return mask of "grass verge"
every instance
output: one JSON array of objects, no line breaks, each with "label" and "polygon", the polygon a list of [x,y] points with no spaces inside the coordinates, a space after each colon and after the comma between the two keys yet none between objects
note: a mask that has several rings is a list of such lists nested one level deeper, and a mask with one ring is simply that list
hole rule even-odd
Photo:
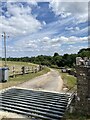
[{"label": "grass verge", "polygon": [[64,83],[64,87],[68,88],[69,90],[72,89],[72,90],[76,88],[74,88],[75,86],[77,81],[76,77],[73,76],[68,74],[69,73],[62,73],[61,70],[58,69],[58,70],[60,74],[62,79],[63,79]]},{"label": "grass verge", "polygon": [[36,73],[32,73],[23,75],[20,75],[15,78],[9,78],[8,82],[2,83],[0,83],[0,89],[9,88],[7,87],[15,86],[19,84],[27,81],[31,79],[39,76],[45,74],[49,72],[51,70],[47,67],[46,66],[43,70]]}]

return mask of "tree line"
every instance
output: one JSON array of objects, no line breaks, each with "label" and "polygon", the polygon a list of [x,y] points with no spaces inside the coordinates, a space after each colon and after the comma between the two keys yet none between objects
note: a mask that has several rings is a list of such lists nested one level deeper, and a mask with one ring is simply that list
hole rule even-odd
[{"label": "tree line", "polygon": [[[65,67],[63,66],[73,67],[75,65],[76,57],[83,57],[81,58],[86,57],[90,58],[90,48],[86,48],[88,49],[82,49],[76,54],[69,54],[59,55],[58,53],[54,53],[54,55],[53,56],[39,55],[36,57],[23,57],[17,58],[9,57],[8,56],[7,61],[17,61],[28,62],[37,64],[44,65],[52,67],[52,66],[55,67],[53,66],[60,67]],[[1,59],[4,60],[4,58]]]}]

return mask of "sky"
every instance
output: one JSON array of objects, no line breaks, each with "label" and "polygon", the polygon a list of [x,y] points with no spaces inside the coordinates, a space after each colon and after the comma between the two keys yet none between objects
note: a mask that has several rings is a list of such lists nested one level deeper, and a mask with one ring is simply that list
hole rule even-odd
[{"label": "sky", "polygon": [[6,2],[7,1],[1,2],[0,3],[0,35],[1,33],[0,40],[0,56],[4,56],[4,40],[2,36],[3,32],[6,32],[7,38],[6,36],[7,53],[7,57],[23,57],[28,56],[28,57],[41,55],[51,55],[51,56],[56,52],[60,54],[61,55],[68,53],[68,54],[77,53],[80,49],[89,47],[88,46],[88,1],[84,2],[69,2],[62,2],[62,0],[57,0],[43,1],[45,2],[39,1],[34,1],[36,0],[31,1],[25,0],[28,2],[23,1],[17,2],[14,0]]}]

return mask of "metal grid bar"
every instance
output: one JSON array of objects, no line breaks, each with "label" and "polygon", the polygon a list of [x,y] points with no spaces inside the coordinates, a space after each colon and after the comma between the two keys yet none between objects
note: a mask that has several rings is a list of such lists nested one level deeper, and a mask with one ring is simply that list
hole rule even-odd
[{"label": "metal grid bar", "polygon": [[60,120],[63,116],[68,104],[69,95],[65,94],[53,93],[47,92],[37,91],[22,89],[15,88],[11,88],[11,89],[4,91],[6,92],[1,93],[0,98],[0,109],[8,111],[17,113],[29,116],[29,117],[40,118],[38,119],[53,120]]}]

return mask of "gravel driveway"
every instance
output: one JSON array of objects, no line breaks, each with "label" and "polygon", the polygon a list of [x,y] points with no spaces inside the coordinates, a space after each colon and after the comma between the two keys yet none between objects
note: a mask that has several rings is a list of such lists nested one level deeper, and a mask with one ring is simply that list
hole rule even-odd
[{"label": "gravel driveway", "polygon": [[28,81],[23,83],[17,86],[19,87],[31,89],[38,90],[42,89],[40,90],[43,90],[53,91],[60,92],[62,90],[63,86],[63,80],[62,80],[60,75],[58,71],[53,69],[51,69],[51,71],[46,74],[40,76]]}]

